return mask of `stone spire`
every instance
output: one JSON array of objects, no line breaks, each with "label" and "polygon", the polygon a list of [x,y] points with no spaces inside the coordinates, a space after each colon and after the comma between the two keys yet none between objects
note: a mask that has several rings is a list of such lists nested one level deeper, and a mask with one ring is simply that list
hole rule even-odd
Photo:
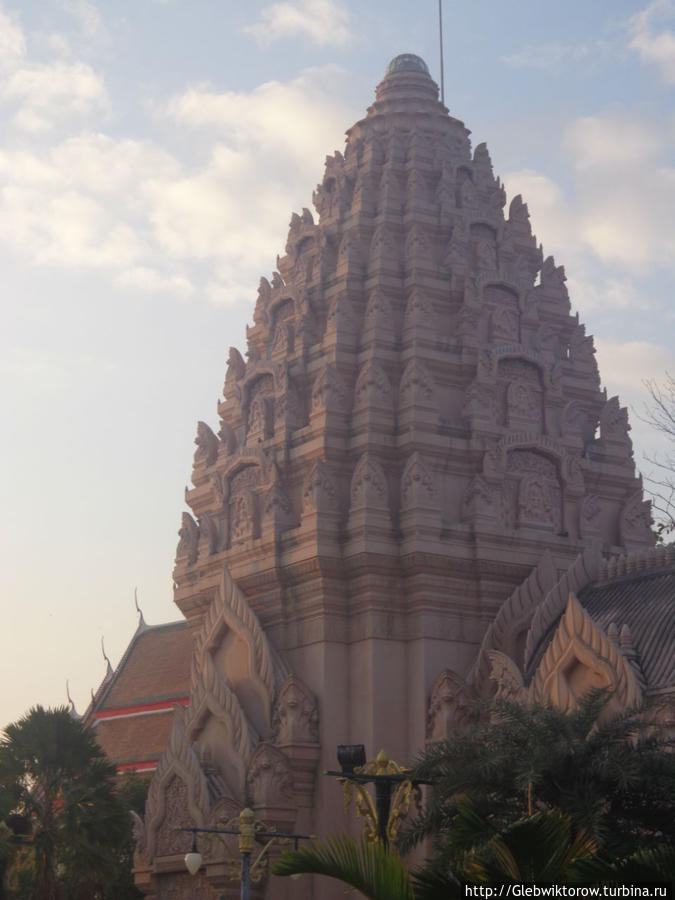
[{"label": "stone spire", "polygon": [[[191,490],[187,492],[174,573],[176,603],[199,632],[194,677],[199,704],[237,723],[229,733],[192,711],[173,740],[175,759],[187,759],[208,732],[212,765],[220,765],[235,797],[245,793],[246,756],[272,744],[285,671],[302,696],[324,770],[333,768],[336,744],[364,741],[372,755],[380,748],[405,763],[424,743],[427,698],[441,671],[452,691],[439,705],[458,705],[461,684],[489,623],[503,602],[548,552],[556,569],[567,569],[590,541],[611,552],[650,546],[649,511],[635,475],[625,409],[601,392],[592,339],[571,312],[564,270],[542,252],[530,228],[527,207],[518,195],[505,213],[506,194],[483,143],[472,150],[467,128],[439,102],[437,88],[421,58],[406,53],[393,60],[365,117],[348,130],[345,151],[329,156],[313,198],[319,221],[306,209],[292,215],[285,249],[271,278],[261,278],[245,358],[233,348],[228,361],[218,433],[199,422]],[[314,800],[311,758],[284,744],[283,754],[304,787],[295,827],[323,834],[335,826],[339,797]]]}]

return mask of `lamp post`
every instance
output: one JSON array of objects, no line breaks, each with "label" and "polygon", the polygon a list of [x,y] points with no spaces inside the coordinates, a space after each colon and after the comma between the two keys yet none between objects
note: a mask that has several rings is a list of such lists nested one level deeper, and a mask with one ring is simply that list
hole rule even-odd
[{"label": "lamp post", "polygon": [[[343,785],[346,809],[355,798],[357,814],[364,816],[364,838],[371,843],[379,840],[386,849],[395,838],[402,822],[407,815],[413,796],[419,810],[421,802],[420,785],[432,783],[426,780],[409,778],[410,769],[391,761],[381,749],[374,761],[367,763],[364,745],[338,745],[338,761],[341,766],[340,771],[328,771],[324,774],[337,778]],[[367,789],[368,783],[375,786],[375,802]]]},{"label": "lamp post", "polygon": [[[267,859],[266,852],[274,842],[285,843],[293,841],[296,850],[300,839],[311,839],[312,835],[281,833],[267,829],[262,822],[256,821],[254,812],[250,808],[246,808],[234,819],[224,824],[236,827],[179,826],[177,830],[192,832],[192,847],[185,857],[185,865],[190,875],[196,875],[202,864],[202,856],[197,847],[197,833],[224,835],[237,835],[238,841],[239,861],[230,860],[232,877],[241,879],[240,900],[250,900],[251,883],[262,878]],[[255,843],[259,840],[266,841],[258,855],[252,860]]]}]

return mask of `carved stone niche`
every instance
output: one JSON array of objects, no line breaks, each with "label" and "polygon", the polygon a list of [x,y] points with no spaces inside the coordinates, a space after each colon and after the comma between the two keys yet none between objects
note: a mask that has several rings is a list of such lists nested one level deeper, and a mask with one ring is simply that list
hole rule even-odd
[{"label": "carved stone niche", "polygon": [[249,762],[246,782],[249,795],[254,808],[293,809],[295,805],[293,775],[288,757],[282,750],[268,742],[260,742],[256,748]]},{"label": "carved stone niche", "polygon": [[280,688],[273,716],[273,727],[276,743],[282,747],[304,744],[317,745],[319,740],[319,716],[317,700],[314,695],[298,676],[291,673]]},{"label": "carved stone niche", "polygon": [[497,269],[496,235],[494,229],[487,225],[482,223],[477,223],[472,225],[470,229],[471,237],[471,244],[474,268],[479,272],[493,272]]},{"label": "carved stone niche", "polygon": [[428,742],[445,741],[468,727],[477,719],[477,699],[472,690],[460,676],[451,669],[445,669],[437,676],[430,693],[427,712],[426,737]]},{"label": "carved stone niche", "polygon": [[601,534],[602,524],[602,504],[600,498],[594,494],[589,494],[581,502],[579,528],[581,537],[585,538],[597,536]]},{"label": "carved stone niche", "polygon": [[401,500],[400,519],[401,530],[405,538],[418,545],[422,541],[429,547],[431,541],[440,537],[441,521],[441,505],[438,491],[433,472],[419,452],[415,452],[408,461],[402,475],[400,493]]},{"label": "carved stone niche", "polygon": [[350,513],[356,510],[370,509],[389,510],[388,488],[385,474],[378,461],[364,454],[355,468],[352,479],[350,496],[351,502]]},{"label": "carved stone niche", "polygon": [[515,358],[500,359],[497,368],[497,388],[500,399],[500,423],[506,425],[512,429],[531,431],[543,433],[544,425],[543,403],[544,399],[541,374],[537,366],[527,360]]},{"label": "carved stone niche", "polygon": [[331,516],[331,515],[339,517],[341,510],[340,498],[336,483],[326,464],[318,458],[312,465],[303,485],[302,505],[303,513],[303,520],[309,515]]},{"label": "carved stone niche", "polygon": [[356,339],[358,328],[352,302],[346,293],[341,293],[330,301],[327,312],[326,325],[323,341],[325,345],[331,345],[339,340],[344,341],[347,346],[352,346]]},{"label": "carved stone niche", "polygon": [[326,364],[321,370],[316,378],[312,387],[311,398],[311,418],[328,413],[345,414],[347,407],[347,388],[341,375],[333,366]]},{"label": "carved stone niche", "polygon": [[473,424],[482,422],[486,424],[492,424],[496,422],[495,412],[494,391],[492,386],[488,384],[482,384],[475,379],[466,390],[462,414],[471,420]]},{"label": "carved stone niche", "polygon": [[274,380],[271,374],[263,374],[249,386],[247,409],[247,441],[252,442],[272,437],[273,431]]},{"label": "carved stone niche", "polygon": [[269,529],[273,534],[295,527],[295,523],[292,506],[288,497],[279,483],[274,483],[263,498],[262,519],[262,532],[266,533]]},{"label": "carved stone niche", "polygon": [[238,470],[229,478],[228,485],[229,538],[228,546],[233,547],[246,541],[260,536],[259,490],[261,478],[259,466],[251,465]]},{"label": "carved stone niche", "polygon": [[393,393],[390,381],[385,371],[375,361],[368,361],[361,367],[355,386],[352,419],[353,428],[358,431],[366,427],[369,422],[376,422],[387,428],[393,427]]},{"label": "carved stone niche", "polygon": [[542,416],[541,399],[529,384],[522,381],[515,381],[508,385],[506,395],[506,405],[508,425],[513,429],[528,430],[541,430],[542,424]]},{"label": "carved stone niche", "polygon": [[370,293],[365,308],[363,324],[363,337],[374,335],[381,340],[393,340],[394,331],[393,312],[391,302],[385,293],[378,287]]},{"label": "carved stone niche", "polygon": [[512,529],[526,527],[558,532],[562,531],[562,488],[557,466],[550,458],[534,451],[525,449],[516,449],[508,453],[504,483],[503,506],[504,524]]},{"label": "carved stone niche", "polygon": [[382,467],[374,457],[366,453],[361,458],[355,467],[351,482],[350,497],[350,507],[347,525],[349,539],[345,547],[345,555],[362,551],[364,540],[373,552],[392,553],[395,549],[392,539],[392,525],[387,478]]},{"label": "carved stone niche", "polygon": [[284,358],[293,351],[295,334],[294,321],[294,302],[292,298],[286,298],[275,308],[273,316],[273,327],[271,331],[271,339],[269,347],[270,355],[275,358],[277,357]]},{"label": "carved stone niche", "polygon": [[293,775],[295,797],[298,807],[312,807],[318,762],[320,755],[319,732],[319,715],[316,697],[296,675],[292,674],[284,682],[279,691],[273,714],[272,722],[275,744],[283,750],[288,759]]},{"label": "carved stone niche", "polygon": [[501,498],[499,487],[488,483],[479,473],[471,479],[465,490],[462,503],[462,520],[477,523],[481,521],[488,522],[496,522],[499,516],[499,502]]},{"label": "carved stone niche", "polygon": [[413,358],[407,364],[402,374],[398,394],[398,423],[400,433],[409,428],[413,432],[425,427],[430,430],[437,427],[439,416],[435,383],[432,375],[429,369],[417,359]]},{"label": "carved stone niche", "polygon": [[431,299],[420,290],[415,288],[408,298],[405,309],[403,325],[403,340],[418,335],[423,336],[429,339],[436,337],[436,319]]},{"label": "carved stone niche", "polygon": [[491,310],[489,338],[492,342],[520,342],[520,313],[517,296],[507,288],[500,285],[488,285],[484,290],[485,305]]}]

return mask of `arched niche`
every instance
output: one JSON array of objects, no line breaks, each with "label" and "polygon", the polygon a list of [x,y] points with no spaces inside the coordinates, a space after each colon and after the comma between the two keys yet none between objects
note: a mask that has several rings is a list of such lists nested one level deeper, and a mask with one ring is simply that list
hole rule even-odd
[{"label": "arched niche", "polygon": [[229,523],[228,536],[228,547],[233,547],[246,541],[260,536],[260,496],[261,473],[259,466],[255,464],[250,464],[236,469],[229,475],[227,487],[228,519]]},{"label": "arched niche", "polygon": [[509,528],[531,528],[559,533],[563,530],[563,490],[558,460],[531,448],[515,448],[507,452],[503,486],[503,514],[505,526]]},{"label": "arched niche", "polygon": [[497,406],[499,423],[512,429],[532,431],[544,434],[545,430],[544,401],[544,387],[541,369],[536,363],[521,357],[505,357],[498,360],[497,367]]},{"label": "arched niche", "polygon": [[520,313],[518,293],[506,285],[497,283],[486,284],[483,290],[484,305],[488,311],[489,319],[489,339],[493,342],[520,342]]},{"label": "arched niche", "polygon": [[471,248],[474,265],[479,272],[494,272],[497,268],[497,233],[494,227],[484,222],[475,222],[470,226]]},{"label": "arched niche", "polygon": [[273,425],[274,379],[272,373],[263,373],[246,385],[246,412],[247,438],[256,438],[263,440],[271,436],[273,432]]}]

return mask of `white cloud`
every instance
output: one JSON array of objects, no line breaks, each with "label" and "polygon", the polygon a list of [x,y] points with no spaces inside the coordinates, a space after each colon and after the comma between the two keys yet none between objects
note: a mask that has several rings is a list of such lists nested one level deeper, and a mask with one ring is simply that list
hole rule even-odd
[{"label": "white cloud", "polygon": [[146,266],[136,266],[119,273],[115,281],[121,287],[139,290],[145,293],[158,294],[171,294],[183,298],[188,297],[194,293],[194,287],[184,275],[166,274]]},{"label": "white cloud", "polygon": [[281,2],[272,4],[262,10],[259,22],[254,25],[246,27],[244,31],[253,35],[261,45],[267,46],[276,41],[287,38],[298,37],[308,38],[319,46],[329,45],[341,48],[346,47],[352,40],[347,9],[335,0],[295,0],[295,2]]},{"label": "white cloud", "polygon": [[595,259],[618,266],[624,272],[644,271],[648,266],[672,267],[675,254],[675,169],[661,162],[672,155],[672,134],[661,125],[622,113],[613,112],[602,116],[585,117],[572,121],[565,130],[562,147],[571,168],[572,186],[566,193],[550,179],[536,172],[524,171],[507,174],[504,180],[510,193],[522,193],[532,215],[533,227],[548,243],[547,248],[564,249],[565,258],[590,251]]},{"label": "white cloud", "polygon": [[185,297],[195,293],[219,304],[254,298],[263,260],[271,272],[277,253],[283,252],[283,236],[292,210],[308,205],[313,178],[321,179],[321,160],[343,142],[343,126],[354,114],[333,100],[335,68],[308,71],[287,84],[271,82],[246,93],[218,93],[208,88],[194,88],[169,101],[164,124],[197,131],[189,144],[206,158],[203,162],[183,163],[152,142],[116,139],[98,132],[83,133],[47,146],[0,151],[0,241],[38,263],[109,269],[120,288]]},{"label": "white cloud", "polygon": [[137,260],[142,251],[138,236],[127,223],[116,221],[101,203],[81,192],[70,190],[49,194],[39,189],[12,185],[4,188],[0,195],[0,239],[19,252],[26,252],[40,263],[71,266],[112,267],[131,264]]},{"label": "white cloud", "polygon": [[20,25],[15,22],[12,17],[0,8],[0,71],[13,69],[26,57],[26,44],[24,35]]},{"label": "white cloud", "polygon": [[595,167],[613,170],[627,166],[643,166],[659,156],[663,149],[663,129],[647,121],[624,114],[611,113],[603,115],[581,117],[571,122],[565,130],[563,141],[566,149],[572,158],[576,169],[588,169]]},{"label": "white cloud", "polygon": [[14,116],[14,124],[22,130],[35,133],[49,130],[58,121],[68,117],[86,115],[96,110],[106,109],[107,95],[102,80],[88,64],[80,62],[70,63],[58,61],[47,64],[34,64],[21,66],[11,73],[0,91],[0,97],[6,102],[15,102],[20,105]]},{"label": "white cloud", "polygon": [[675,19],[675,7],[672,0],[656,0],[629,20],[629,32],[632,36],[629,46],[636,51],[644,62],[657,66],[664,81],[675,84],[675,35],[671,29],[663,27],[663,23]]},{"label": "white cloud", "polygon": [[625,342],[595,339],[598,365],[609,396],[618,395],[622,406],[628,407],[632,439],[634,443],[636,466],[647,475],[654,469],[647,461],[673,451],[670,443],[650,425],[643,420],[650,404],[650,397],[644,381],[654,379],[658,382],[663,382],[665,373],[675,371],[675,356],[669,348],[646,341],[631,341]]},{"label": "white cloud", "polygon": [[504,174],[503,182],[511,198],[520,193],[530,212],[533,231],[541,238],[546,240],[545,252],[556,254],[562,248],[568,249],[576,244],[574,217],[574,210],[570,208],[559,185],[547,176],[532,170],[522,170]]},{"label": "white cloud", "polygon": [[336,65],[307,69],[298,77],[287,83],[273,81],[262,84],[249,93],[237,92],[216,92],[208,86],[196,86],[172,98],[167,105],[168,117],[190,127],[215,129],[238,151],[248,153],[253,147],[258,151],[264,148],[281,158],[291,156],[315,166],[330,151],[343,143],[344,124],[352,114],[340,101],[334,86],[341,71]]}]

